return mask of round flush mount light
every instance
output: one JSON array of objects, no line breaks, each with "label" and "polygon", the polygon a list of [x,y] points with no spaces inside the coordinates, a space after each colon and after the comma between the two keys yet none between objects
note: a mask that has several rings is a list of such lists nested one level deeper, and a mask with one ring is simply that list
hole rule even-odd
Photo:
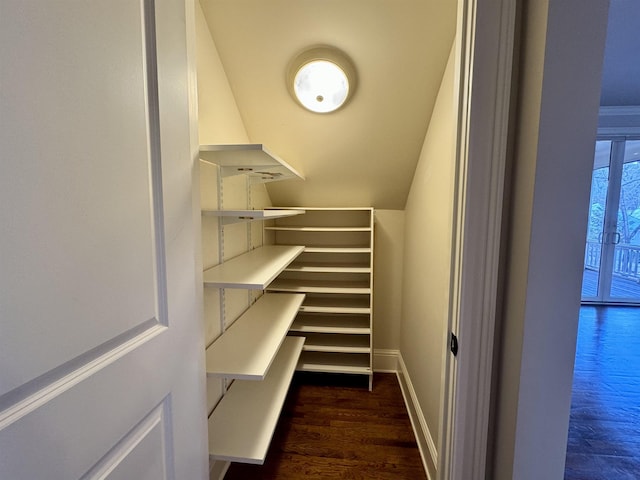
[{"label": "round flush mount light", "polygon": [[293,98],[303,107],[315,113],[330,113],[344,106],[352,96],[355,89],[356,81],[355,69],[350,59],[343,52],[333,47],[321,46],[308,49],[296,56],[289,66],[287,73],[287,86]]}]

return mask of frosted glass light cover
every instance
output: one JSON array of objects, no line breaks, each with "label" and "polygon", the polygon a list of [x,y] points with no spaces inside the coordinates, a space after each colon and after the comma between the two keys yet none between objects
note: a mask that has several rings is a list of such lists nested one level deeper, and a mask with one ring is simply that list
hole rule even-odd
[{"label": "frosted glass light cover", "polygon": [[294,80],[294,91],[296,96],[304,107],[314,112],[321,113],[326,113],[331,112],[337,109],[346,101],[349,91],[349,82],[347,77],[343,70],[334,63],[324,60],[317,60],[308,63],[301,67],[297,73]]}]

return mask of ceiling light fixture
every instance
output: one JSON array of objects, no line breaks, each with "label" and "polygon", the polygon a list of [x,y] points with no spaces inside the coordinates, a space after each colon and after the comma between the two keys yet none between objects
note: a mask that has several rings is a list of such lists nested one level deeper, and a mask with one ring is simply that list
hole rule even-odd
[{"label": "ceiling light fixture", "polygon": [[324,46],[309,48],[296,56],[289,66],[287,73],[287,86],[293,98],[306,109],[316,113],[330,113],[344,106],[352,96],[356,85],[356,73],[352,62],[344,53],[334,47]]}]

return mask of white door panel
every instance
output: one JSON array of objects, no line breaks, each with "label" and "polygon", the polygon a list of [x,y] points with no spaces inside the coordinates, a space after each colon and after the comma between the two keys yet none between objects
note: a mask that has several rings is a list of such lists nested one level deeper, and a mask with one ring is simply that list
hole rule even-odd
[{"label": "white door panel", "polygon": [[[0,336],[0,395],[48,371],[52,365],[60,365],[157,316],[153,222],[151,199],[148,127],[143,56],[145,40],[141,4],[125,0],[112,7],[108,2],[69,2],[68,16],[56,14],[62,2],[28,2],[21,2],[20,15],[2,15],[2,36],[9,35],[11,48],[2,50],[2,115],[12,119],[2,125],[3,164],[0,184],[5,200],[0,206],[0,222],[4,226],[2,240],[0,299],[1,317],[22,319]],[[114,67],[123,64],[123,72]]]},{"label": "white door panel", "polygon": [[55,0],[0,0],[0,361],[0,476],[1,480],[141,479],[203,479],[207,471],[204,351],[195,251],[197,234],[192,203],[193,146],[189,92],[191,71],[187,41],[194,4],[183,0]]},{"label": "white door panel", "polygon": [[130,354],[126,362],[115,362],[77,384],[6,427],[0,435],[0,479],[29,479],[66,480],[79,478],[97,464],[111,449],[120,450],[121,442],[133,428],[158,407],[158,398],[163,409],[168,412],[171,406],[169,394],[171,386],[165,378],[151,371],[155,366],[144,361],[153,345],[148,344],[140,347]]},{"label": "white door panel", "polygon": [[95,480],[99,479],[118,480],[163,480],[167,478],[167,472],[171,470],[170,464],[171,460],[166,448],[167,443],[166,412],[163,406],[156,409],[127,435],[117,448],[107,454],[96,467],[86,474],[81,480]]}]

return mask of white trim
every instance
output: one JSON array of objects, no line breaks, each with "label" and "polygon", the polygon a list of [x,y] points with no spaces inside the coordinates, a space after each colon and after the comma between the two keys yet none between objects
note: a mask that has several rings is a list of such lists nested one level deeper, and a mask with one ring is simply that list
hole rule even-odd
[{"label": "white trim", "polygon": [[[603,106],[599,108],[598,123],[598,128],[597,132],[599,137],[608,136],[634,137],[640,135],[640,106]],[[618,125],[611,125],[612,123]]]},{"label": "white trim", "polygon": [[400,355],[399,350],[387,349],[374,349],[373,354],[373,368],[374,372],[387,373],[397,373],[398,369],[398,359]]},{"label": "white trim", "polygon": [[445,349],[443,362],[442,409],[439,479],[456,480],[480,480],[485,478],[490,410],[492,370],[499,271],[499,260],[509,116],[516,9],[515,0],[462,0],[459,4],[459,40],[457,56],[459,71],[456,179],[455,218],[449,331],[456,332],[461,350],[455,360]]},{"label": "white trim", "polygon": [[110,477],[114,470],[127,460],[133,450],[140,446],[143,442],[149,438],[153,431],[157,428],[161,428],[161,445],[160,449],[164,458],[163,467],[166,473],[171,460],[167,454],[167,440],[172,440],[166,438],[166,428],[168,403],[169,397],[165,397],[158,407],[156,407],[115,446],[96,464],[86,473],[82,476],[80,480],[104,480]]},{"label": "white trim", "polygon": [[[146,343],[167,330],[166,326],[159,324],[158,319],[151,319],[139,326],[109,341],[85,354],[81,355],[31,382],[25,385],[35,388],[34,392],[19,400],[0,411],[0,430],[6,429],[12,424],[87,379],[95,375],[127,354],[140,348]],[[59,371],[63,372],[58,378],[54,378]],[[135,335],[130,339],[128,335]],[[54,376],[53,380],[48,376]],[[25,388],[24,384],[21,388]]]},{"label": "white trim", "polygon": [[598,136],[630,136],[634,137],[640,135],[640,127],[598,127],[597,132]]},{"label": "white trim", "polygon": [[633,106],[601,106],[599,110],[599,116],[614,116],[618,117],[627,116],[640,116],[640,106],[635,105]]},{"label": "white trim", "polygon": [[397,376],[413,430],[414,432],[423,464],[428,480],[434,480],[430,473],[438,464],[438,455],[436,446],[419,403],[417,396],[407,369],[400,352],[398,352],[398,367]]}]

